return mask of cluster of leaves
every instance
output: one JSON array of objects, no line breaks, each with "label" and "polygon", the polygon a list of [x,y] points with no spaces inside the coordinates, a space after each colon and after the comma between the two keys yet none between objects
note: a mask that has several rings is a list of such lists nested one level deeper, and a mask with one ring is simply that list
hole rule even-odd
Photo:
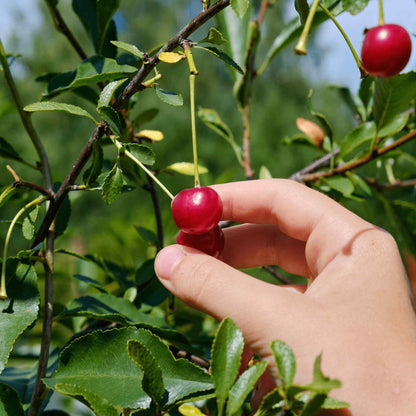
[{"label": "cluster of leaves", "polygon": [[[127,269],[95,255],[82,255],[63,248],[48,253],[40,223],[47,217],[41,204],[53,195],[48,211],[55,210],[55,239],[70,227],[71,205],[69,193],[84,190],[100,192],[105,204],[112,204],[122,193],[138,189],[150,193],[159,227],[156,233],[147,227],[137,227],[138,234],[152,247],[161,248],[164,242],[154,183],[148,172],[158,178],[169,173],[193,174],[193,164],[182,161],[158,168],[154,143],[163,139],[162,131],[142,129],[159,114],[157,107],[142,111],[136,95],[131,94],[120,108],[127,88],[134,86],[136,91],[152,90],[160,105],[183,106],[182,94],[163,87],[162,75],[156,67],[158,61],[174,65],[184,59],[179,40],[142,51],[138,46],[118,40],[114,16],[120,6],[120,0],[72,0],[72,9],[86,30],[94,53],[66,72],[43,74],[38,81],[47,83],[40,101],[21,108],[22,119],[35,139],[29,123],[29,113],[58,111],[92,120],[95,130],[66,181],[49,189],[19,179],[13,184],[5,186],[0,195],[0,207],[12,202],[23,204],[21,224],[16,215],[10,226],[21,225],[24,237],[35,246],[2,260],[3,275],[9,299],[2,300],[0,325],[3,341],[0,347],[0,413],[8,416],[28,414],[35,386],[39,385],[37,364],[32,369],[6,366],[13,350],[17,356],[24,336],[41,322],[37,263],[49,268],[50,256],[66,255],[78,260],[88,272],[73,276],[86,293],[70,299],[64,306],[55,303],[55,321],[71,332],[50,354],[44,383],[50,390],[83,402],[98,415],[146,415],[180,411],[186,416],[205,411],[195,407],[201,403],[208,409],[216,402],[215,413],[230,415],[243,413],[248,409],[247,399],[266,366],[265,362],[256,362],[239,375],[243,341],[241,333],[229,319],[222,322],[215,336],[205,316],[193,319],[189,310],[181,316],[181,309],[171,310],[172,300],[156,278],[153,269],[154,249],[147,253],[148,260],[138,267]],[[416,123],[413,108],[416,91],[416,73],[410,72],[388,80],[367,78],[363,80],[357,97],[346,88],[332,87],[351,110],[358,124],[343,137],[338,138],[328,118],[313,108],[310,95],[306,105],[323,132],[324,140],[320,148],[306,133],[298,134],[285,140],[291,146],[306,145],[323,154],[327,163],[297,175],[297,179],[307,182],[346,204],[359,203],[376,211],[382,206],[402,248],[416,255],[414,240],[416,233],[414,195],[399,186],[414,175],[416,160],[409,151],[399,148],[401,138],[413,132]],[[228,3],[232,6],[217,13],[217,25],[209,29],[203,39],[191,41],[193,50],[206,52],[220,60],[229,69],[238,110],[245,117],[253,96],[254,80],[262,74],[277,55],[299,37],[309,11],[307,1],[295,1],[299,15],[282,28],[267,50],[258,69],[252,66],[254,54],[261,42],[261,24],[255,20],[255,6],[248,0],[223,0],[215,4]],[[314,415],[320,408],[341,408],[348,404],[328,398],[329,391],[340,386],[339,381],[329,379],[320,372],[320,356],[316,360],[312,384],[301,386],[294,384],[296,365],[292,350],[280,340],[271,345],[280,379],[278,386],[264,398],[255,416],[286,414]],[[197,115],[204,124],[230,144],[240,165],[246,167],[242,146],[233,131],[215,109],[200,107]],[[7,140],[0,138],[0,156],[13,164],[23,164],[37,171],[45,167],[22,157]],[[364,9],[368,0],[322,0],[335,16],[345,11],[354,14]],[[170,350],[211,358],[210,374],[184,358],[176,359]],[[59,0],[45,0],[58,30],[67,33],[58,9]],[[315,16],[313,30],[329,18],[320,10]],[[84,100],[85,106],[74,105],[60,98],[65,95]],[[4,55],[2,60],[4,74],[17,55]],[[135,84],[135,78],[151,66],[155,73]],[[45,197],[30,202],[31,193],[42,189]],[[45,416],[54,414],[46,409],[50,393],[39,408]],[[386,178],[395,193],[391,196],[382,190]],[[263,165],[259,177],[271,177],[270,170]],[[367,166],[359,174],[356,170],[361,162]],[[386,220],[382,217],[373,221],[383,226]],[[207,170],[200,166],[200,174]]]}]

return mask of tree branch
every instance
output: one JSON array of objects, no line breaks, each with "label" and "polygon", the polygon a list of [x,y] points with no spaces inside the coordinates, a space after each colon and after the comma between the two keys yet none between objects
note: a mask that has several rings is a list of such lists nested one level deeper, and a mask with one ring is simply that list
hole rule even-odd
[{"label": "tree branch", "polygon": [[114,107],[118,111],[125,105],[129,98],[142,88],[142,83],[150,72],[152,71],[159,61],[158,56],[163,52],[168,52],[172,51],[179,46],[182,41],[186,39],[201,26],[230,4],[230,0],[220,0],[207,10],[200,13],[168,42],[153,56],[147,61],[145,61],[137,73],[126,87],[119,99],[115,102]]}]

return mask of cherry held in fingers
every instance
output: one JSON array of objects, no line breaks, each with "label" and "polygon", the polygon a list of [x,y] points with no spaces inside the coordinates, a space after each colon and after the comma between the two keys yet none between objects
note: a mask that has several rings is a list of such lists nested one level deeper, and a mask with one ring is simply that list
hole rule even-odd
[{"label": "cherry held in fingers", "polygon": [[215,226],[214,228],[207,232],[202,234],[190,234],[180,231],[177,237],[176,241],[178,244],[194,248],[199,250],[211,256],[215,257],[219,257],[224,247],[224,234],[219,226]]},{"label": "cherry held in fingers", "polygon": [[222,202],[217,192],[209,187],[197,187],[183,190],[177,194],[172,203],[172,215],[176,224],[183,232],[191,234],[203,234],[213,229],[218,223],[222,214]]},{"label": "cherry held in fingers", "polygon": [[361,52],[362,63],[367,72],[372,76],[388,78],[397,75],[406,65],[409,60],[411,52],[411,40],[407,31],[401,26],[394,24],[385,24],[369,29],[365,36]]}]

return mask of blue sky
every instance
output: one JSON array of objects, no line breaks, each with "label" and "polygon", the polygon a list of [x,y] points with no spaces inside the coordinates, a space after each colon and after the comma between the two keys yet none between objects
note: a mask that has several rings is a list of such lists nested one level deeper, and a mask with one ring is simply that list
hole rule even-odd
[{"label": "blue sky", "polygon": [[[317,36],[319,47],[326,51],[318,68],[310,64],[312,57],[299,57],[299,63],[306,71],[310,71],[309,75],[316,79],[348,86],[356,90],[360,82],[358,70],[344,40],[332,22],[328,21],[319,28]],[[0,36],[7,48],[7,41],[13,34],[19,38],[20,45],[24,45],[24,40],[39,23],[41,18],[38,2],[34,0],[0,0],[6,3],[2,5],[2,13],[0,13]],[[351,40],[358,53],[360,52],[364,29],[376,25],[378,17],[378,0],[370,0],[369,4],[365,11],[356,16],[352,16],[347,13],[342,14],[338,19]],[[416,33],[416,0],[384,0],[384,10],[386,23],[399,23],[411,33]],[[416,68],[416,38],[412,36],[414,45],[412,56],[405,71]],[[18,32],[15,31],[18,26]]]}]

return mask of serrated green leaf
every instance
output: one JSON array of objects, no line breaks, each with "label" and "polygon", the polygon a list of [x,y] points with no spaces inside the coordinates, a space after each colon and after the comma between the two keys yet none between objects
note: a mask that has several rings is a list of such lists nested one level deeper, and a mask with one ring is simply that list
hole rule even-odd
[{"label": "serrated green leaf", "polygon": [[132,143],[125,145],[125,149],[130,153],[137,159],[142,163],[146,165],[151,166],[155,163],[156,157],[153,151],[149,146],[141,144]]},{"label": "serrated green leaf", "polygon": [[136,46],[125,42],[119,41],[111,41],[112,44],[116,46],[116,47],[125,51],[141,59],[143,58],[143,52],[139,50]]},{"label": "serrated green leaf", "polygon": [[277,367],[280,379],[284,387],[286,387],[292,384],[296,371],[296,362],[294,354],[292,350],[288,345],[283,342],[279,340],[274,340],[271,344],[271,350],[272,350]]},{"label": "serrated green leaf", "polygon": [[228,55],[224,52],[215,47],[208,47],[210,46],[204,47],[195,45],[194,48],[203,50],[212,54],[224,62],[230,67],[236,71],[241,74],[243,74],[243,71],[239,65]]},{"label": "serrated green leaf", "polygon": [[309,13],[309,6],[307,0],[295,0],[295,8],[299,15],[301,23],[303,26],[305,24],[307,17]]},{"label": "serrated green leaf", "polygon": [[0,416],[24,416],[24,411],[18,395],[16,391],[12,388],[4,383],[0,383]]},{"label": "serrated green leaf", "polygon": [[[177,162],[175,163],[170,165],[165,168],[164,170],[173,171],[177,173],[178,173],[189,176],[193,176],[195,171],[195,168],[194,163],[186,162]],[[208,169],[202,165],[198,164],[198,170],[199,174],[203,174],[208,173]]]},{"label": "serrated green leaf", "polygon": [[244,340],[241,332],[235,324],[230,318],[225,318],[220,324],[216,333],[212,347],[211,356],[211,373],[214,384],[218,406],[218,412],[221,414],[229,394],[231,388],[237,377],[241,362],[241,357],[244,345]]},{"label": "serrated green leaf", "polygon": [[124,183],[123,178],[122,172],[117,163],[116,163],[113,168],[106,177],[103,184],[102,189],[102,196],[103,200],[106,204],[110,204],[115,201],[117,197],[121,192]]},{"label": "serrated green leaf", "polygon": [[9,159],[21,161],[23,159],[22,158],[19,154],[4,138],[0,137],[0,157],[7,159]]},{"label": "serrated green leaf", "polygon": [[10,353],[16,340],[31,323],[36,319],[39,308],[39,295],[37,287],[37,276],[34,267],[29,264],[24,264],[13,258],[8,258],[6,266],[6,283],[8,299],[0,301],[0,309],[2,313],[0,321],[0,332],[2,335],[2,341],[0,344],[0,373],[4,368]]},{"label": "serrated green leaf", "polygon": [[90,166],[86,169],[83,175],[83,181],[86,186],[90,185],[94,183],[97,179],[101,173],[103,166],[103,150],[101,145],[96,139],[93,143],[92,158]]},{"label": "serrated green leaf", "polygon": [[246,13],[249,6],[249,0],[231,0],[230,3],[232,9],[237,16],[241,19],[245,14]]},{"label": "serrated green leaf", "polygon": [[416,72],[413,71],[408,73],[395,76],[391,78],[376,78],[375,83],[374,101],[373,110],[374,118],[378,130],[391,121],[392,118],[409,108],[412,100],[416,98]]},{"label": "serrated green leaf", "polygon": [[305,386],[306,389],[317,393],[322,393],[326,395],[333,389],[341,387],[341,382],[336,379],[331,379],[323,374],[321,370],[321,354],[315,359],[314,366],[314,373],[313,382]]},{"label": "serrated green leaf", "polygon": [[267,362],[264,361],[256,364],[245,371],[239,377],[230,390],[228,399],[227,404],[226,412],[226,416],[231,416],[237,413],[239,409],[240,409],[249,393],[252,391],[256,383],[260,377],[264,372],[267,366]]},{"label": "serrated green leaf", "polygon": [[183,98],[181,94],[177,94],[169,91],[163,90],[157,86],[155,86],[155,90],[158,97],[164,102],[170,105],[175,106],[182,106],[183,104]]},{"label": "serrated green leaf", "polygon": [[97,107],[101,107],[108,106],[110,103],[113,96],[115,92],[128,78],[122,78],[122,79],[110,82],[110,83],[106,85],[100,95]]},{"label": "serrated green leaf", "polygon": [[98,290],[99,292],[104,293],[108,293],[107,289],[105,288],[103,284],[96,280],[86,276],[78,274],[75,274],[74,277],[80,281],[87,284],[89,286]]},{"label": "serrated green leaf", "polygon": [[33,238],[35,229],[35,223],[38,215],[39,209],[39,205],[36,205],[34,209],[25,217],[23,221],[22,228],[23,235],[27,240],[31,240]]},{"label": "serrated green leaf", "polygon": [[203,39],[197,42],[198,43],[208,43],[216,45],[221,45],[226,43],[229,42],[225,39],[220,31],[214,27],[211,27],[206,37]]},{"label": "serrated green leaf", "polygon": [[142,342],[135,340],[130,340],[127,345],[128,355],[133,362],[140,367],[143,373],[143,376],[141,384],[143,389],[153,402],[161,405],[165,390],[164,385],[162,371],[155,356],[152,353]]},{"label": "serrated green leaf", "polygon": [[118,112],[111,107],[109,106],[106,106],[102,107],[98,107],[97,110],[101,120],[104,120],[108,125],[112,131],[116,136],[120,136],[121,135],[122,127],[122,123],[119,115]]},{"label": "serrated green leaf", "polygon": [[97,8],[97,25],[98,29],[97,42],[97,52],[102,54],[102,51],[107,31],[112,20],[113,16],[120,6],[120,0],[100,0],[96,2]]},{"label": "serrated green leaf", "polygon": [[154,246],[158,246],[159,244],[159,240],[156,234],[152,231],[146,228],[138,226],[134,226],[142,239],[149,244]]},{"label": "serrated green leaf", "polygon": [[49,83],[46,91],[42,94],[43,99],[50,99],[66,91],[83,86],[95,84],[99,82],[113,81],[133,74],[137,72],[137,68],[129,65],[119,65],[116,60],[100,56],[93,56],[85,60],[78,66],[76,70],[60,74],[54,77]]},{"label": "serrated green leaf", "polygon": [[143,324],[161,327],[166,326],[166,322],[162,319],[144,313],[137,309],[132,303],[125,299],[110,294],[100,293],[80,297],[70,301],[59,315],[57,319],[64,319],[75,316],[81,316],[113,322],[116,322],[125,325],[138,325]]},{"label": "serrated green leaf", "polygon": [[322,178],[322,183],[327,185],[331,190],[334,190],[340,193],[345,197],[347,197],[351,196],[354,191],[355,188],[353,184],[348,178],[340,176],[332,176],[334,177]]},{"label": "serrated green leaf", "polygon": [[55,102],[39,102],[28,105],[24,107],[24,111],[28,112],[51,111],[57,111],[69,113],[71,114],[88,118],[96,124],[98,124],[91,114],[82,108],[71,104]]},{"label": "serrated green leaf", "polygon": [[184,359],[175,360],[168,347],[157,337],[147,330],[130,327],[103,331],[97,331],[76,340],[63,351],[60,358],[59,367],[52,377],[44,380],[47,386],[55,390],[62,391],[61,385],[77,386],[96,397],[99,402],[105,402],[107,406],[135,409],[145,409],[150,407],[150,399],[140,386],[142,371],[129,357],[127,351],[127,343],[131,340],[141,341],[157,358],[163,373],[163,377],[167,394],[167,407],[182,399],[197,393],[210,394],[213,387],[210,376],[200,368]]},{"label": "serrated green leaf", "polygon": [[335,399],[330,397],[326,397],[321,407],[323,409],[341,409],[349,407],[350,405],[349,403]]},{"label": "serrated green leaf", "polygon": [[344,9],[348,12],[353,15],[359,14],[361,12],[367,7],[369,0],[342,0],[342,4]]}]

